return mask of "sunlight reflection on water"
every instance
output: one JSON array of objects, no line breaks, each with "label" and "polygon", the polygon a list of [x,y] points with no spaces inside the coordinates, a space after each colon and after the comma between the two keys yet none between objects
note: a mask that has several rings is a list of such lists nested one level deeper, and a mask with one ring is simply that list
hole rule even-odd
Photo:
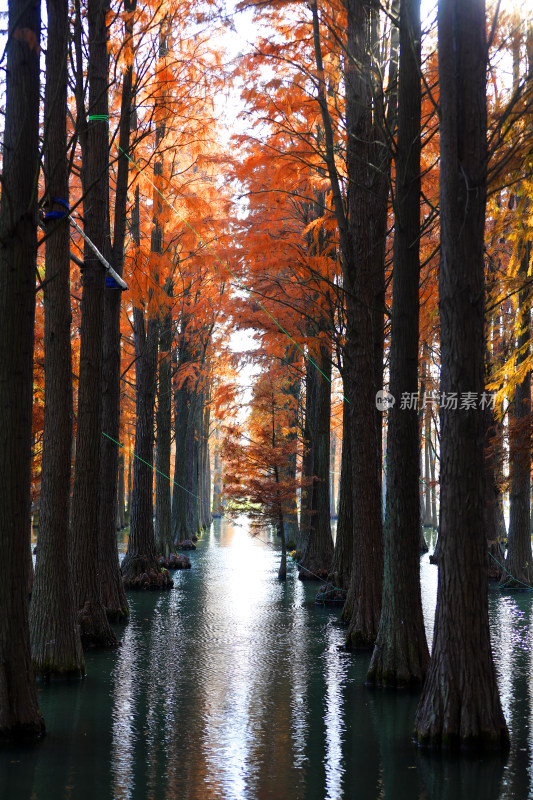
[{"label": "sunlight reflection on water", "polygon": [[[87,680],[66,687],[58,684],[41,685],[39,697],[49,733],[37,748],[0,750],[0,796],[16,800],[297,800],[434,800],[519,800],[532,798],[533,664],[530,593],[502,593],[491,586],[489,601],[494,656],[503,705],[513,741],[508,760],[456,758],[419,751],[409,741],[418,695],[367,689],[364,684],[370,653],[348,654],[342,650],[345,630],[338,622],[338,610],[313,605],[317,586],[299,580],[291,564],[286,583],[278,583],[279,543],[273,534],[251,539],[244,519],[237,525],[218,520],[191,554],[192,570],[174,573],[175,589],[164,593],[130,593],[131,622],[117,629],[123,645],[115,651],[87,653]],[[422,597],[428,639],[431,644],[438,572],[425,555],[421,560]]]}]

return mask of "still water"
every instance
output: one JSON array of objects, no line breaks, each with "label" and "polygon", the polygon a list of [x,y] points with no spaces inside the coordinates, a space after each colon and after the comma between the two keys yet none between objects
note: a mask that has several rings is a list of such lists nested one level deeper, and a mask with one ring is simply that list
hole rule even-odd
[{"label": "still water", "polygon": [[[191,554],[192,570],[174,573],[175,587],[170,593],[130,593],[131,622],[118,630],[123,645],[117,651],[86,654],[87,679],[76,683],[39,685],[39,697],[48,732],[43,741],[29,747],[0,749],[0,798],[12,800],[337,800],[525,800],[533,797],[533,658],[530,593],[501,593],[491,588],[490,603],[493,643],[503,704],[513,743],[507,759],[432,755],[419,751],[410,740],[417,695],[368,689],[363,686],[370,654],[351,655],[341,650],[345,630],[338,625],[338,612],[314,605],[316,586],[299,582],[291,568],[285,585],[276,580],[279,556],[276,538],[250,539],[244,518],[239,524],[217,521]],[[422,558],[422,585],[428,637],[431,635],[438,569]]]}]

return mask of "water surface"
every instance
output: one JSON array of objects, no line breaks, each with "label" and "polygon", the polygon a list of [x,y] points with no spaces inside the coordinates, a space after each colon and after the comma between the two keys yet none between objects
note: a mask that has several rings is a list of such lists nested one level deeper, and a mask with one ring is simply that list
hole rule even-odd
[{"label": "water surface", "polygon": [[[87,679],[72,684],[39,684],[39,697],[48,732],[43,741],[29,747],[0,749],[0,797],[12,800],[276,800],[431,800],[449,798],[455,800],[520,800],[533,797],[532,698],[533,653],[531,627],[531,593],[490,593],[490,607],[493,644],[503,705],[513,741],[508,759],[430,755],[417,749],[410,740],[417,695],[368,689],[363,685],[370,655],[343,653],[344,629],[338,623],[338,612],[314,605],[316,585],[299,582],[292,566],[285,585],[276,580],[280,554],[275,536],[251,539],[244,519],[239,524],[217,521],[191,554],[192,570],[174,573],[175,587],[170,593],[130,593],[131,622],[117,629],[123,645],[116,651],[87,653]],[[422,558],[423,600],[428,636],[432,631],[438,571]]]}]

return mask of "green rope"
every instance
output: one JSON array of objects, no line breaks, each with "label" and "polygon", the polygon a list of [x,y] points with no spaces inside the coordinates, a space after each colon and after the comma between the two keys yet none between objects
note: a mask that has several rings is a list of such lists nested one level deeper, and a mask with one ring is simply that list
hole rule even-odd
[{"label": "green rope", "polygon": [[134,453],[133,451],[129,450],[122,444],[106,433],[102,431],[102,435],[109,439],[127,452],[135,458],[136,458],[146,465],[151,469],[162,476],[167,479],[172,483],[199,500],[202,500],[199,496],[191,492],[187,489],[156,468],[148,462]]},{"label": "green rope", "polygon": [[[489,554],[493,559],[510,578],[517,583],[518,583],[525,587],[528,591],[532,591],[533,589],[530,585],[523,582],[513,576],[493,555],[489,550]],[[501,588],[506,588],[502,586]]]},{"label": "green rope", "polygon": [[108,115],[100,114],[95,114],[93,115],[89,115],[88,118],[89,121],[108,121]]}]

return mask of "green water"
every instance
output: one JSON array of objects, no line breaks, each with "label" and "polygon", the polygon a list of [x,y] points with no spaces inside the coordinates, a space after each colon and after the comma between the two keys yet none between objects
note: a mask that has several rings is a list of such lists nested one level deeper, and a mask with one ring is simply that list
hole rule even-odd
[{"label": "green water", "polygon": [[[39,744],[0,750],[0,798],[12,800],[306,800],[423,800],[520,800],[533,797],[533,741],[531,593],[502,594],[491,589],[492,636],[503,704],[513,742],[508,759],[428,755],[411,744],[410,735],[417,699],[414,695],[366,689],[363,684],[370,655],[342,653],[344,629],[337,624],[338,612],[313,605],[316,587],[298,581],[292,567],[285,585],[276,580],[279,556],[275,537],[269,543],[249,538],[244,519],[241,526],[218,521],[191,555],[192,570],[175,573],[175,588],[169,593],[130,593],[131,623],[117,629],[123,644],[117,651],[87,653],[87,679],[77,683],[40,685],[38,695],[49,733]],[[434,611],[437,569],[422,559],[423,599],[429,633]]]}]

